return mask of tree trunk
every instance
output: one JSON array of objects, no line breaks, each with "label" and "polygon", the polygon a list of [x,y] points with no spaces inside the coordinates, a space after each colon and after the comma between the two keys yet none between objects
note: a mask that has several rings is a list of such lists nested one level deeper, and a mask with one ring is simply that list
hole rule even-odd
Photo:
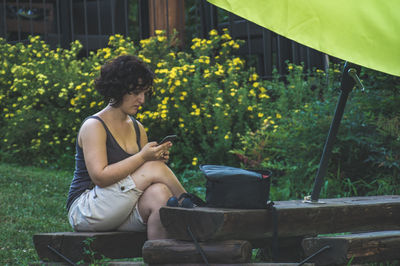
[{"label": "tree trunk", "polygon": [[155,35],[155,30],[164,30],[168,36],[173,33],[174,29],[179,33],[178,36],[183,46],[185,23],[185,19],[184,0],[149,0],[149,9],[150,35],[153,36]]}]

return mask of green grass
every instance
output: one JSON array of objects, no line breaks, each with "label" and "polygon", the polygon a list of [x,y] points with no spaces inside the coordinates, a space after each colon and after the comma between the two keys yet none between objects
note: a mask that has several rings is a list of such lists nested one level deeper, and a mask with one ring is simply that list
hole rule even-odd
[{"label": "green grass", "polygon": [[39,259],[34,248],[32,238],[35,233],[67,231],[72,231],[67,219],[67,215],[65,205],[70,181],[72,177],[73,171],[60,171],[52,169],[45,169],[0,163],[0,265],[27,265],[33,262],[37,262]]}]

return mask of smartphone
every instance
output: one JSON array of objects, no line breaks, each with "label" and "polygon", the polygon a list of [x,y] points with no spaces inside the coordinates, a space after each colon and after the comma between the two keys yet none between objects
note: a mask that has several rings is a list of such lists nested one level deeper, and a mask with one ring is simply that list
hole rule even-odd
[{"label": "smartphone", "polygon": [[157,143],[160,145],[168,141],[169,141],[173,142],[177,137],[177,135],[169,135],[165,137],[159,142]]}]

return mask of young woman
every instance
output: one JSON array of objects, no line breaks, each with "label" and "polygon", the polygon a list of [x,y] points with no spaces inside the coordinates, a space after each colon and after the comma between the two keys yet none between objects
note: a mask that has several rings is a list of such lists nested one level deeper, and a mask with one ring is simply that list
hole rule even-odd
[{"label": "young woman", "polygon": [[151,91],[153,79],[153,74],[149,68],[135,56],[125,55],[116,58],[102,66],[100,76],[95,83],[96,90],[110,102],[104,109],[86,119],[83,123],[78,134],[76,144],[76,167],[68,196],[67,205],[69,222],[76,231],[147,231],[148,239],[155,239],[166,238],[167,234],[160,221],[159,212],[160,207],[165,205],[169,198],[173,196],[177,197],[186,192],[174,174],[165,163],[169,158],[169,150],[173,143],[169,142],[159,145],[155,142],[148,142],[147,136],[143,126],[132,117],[145,102],[145,95]]}]

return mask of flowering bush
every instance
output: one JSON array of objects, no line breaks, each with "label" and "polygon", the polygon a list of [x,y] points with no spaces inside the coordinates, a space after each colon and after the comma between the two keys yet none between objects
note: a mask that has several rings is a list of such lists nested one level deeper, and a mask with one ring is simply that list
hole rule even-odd
[{"label": "flowering bush", "polygon": [[238,147],[238,136],[248,130],[257,126],[261,118],[267,113],[268,99],[267,91],[254,69],[247,66],[243,59],[233,55],[233,51],[239,48],[240,42],[233,40],[226,30],[221,36],[214,29],[210,34],[210,39],[200,39],[196,38],[192,40],[191,52],[176,52],[170,49],[170,45],[166,40],[165,36],[159,35],[155,38],[141,41],[141,49],[138,55],[153,67],[157,77],[155,81],[155,96],[137,117],[148,127],[152,137],[158,139],[164,135],[173,133],[178,135],[180,139],[176,144],[175,151],[183,164],[214,163],[222,163],[235,164],[234,158],[228,152],[231,148]]},{"label": "flowering bush", "polygon": [[179,135],[179,141],[174,145],[172,162],[177,168],[200,163],[218,163],[235,164],[235,158],[227,151],[240,146],[239,136],[248,130],[256,128],[271,110],[268,110],[269,98],[265,83],[245,61],[232,53],[242,44],[232,39],[226,30],[220,35],[213,29],[209,39],[193,39],[190,52],[177,51],[175,38],[166,36],[161,30],[155,37],[144,40],[137,46],[128,38],[117,35],[110,37],[108,47],[92,52],[85,58],[79,58],[78,54],[83,46],[77,41],[71,44],[71,48],[51,50],[48,45],[37,37],[31,37],[28,45],[21,44],[11,45],[0,39],[0,107],[2,114],[0,119],[1,131],[0,151],[3,158],[22,163],[72,165],[76,134],[83,119],[107,105],[93,88],[93,82],[102,64],[115,56],[128,53],[136,55],[151,66],[156,75],[153,96],[136,116],[147,128],[150,140],[157,140],[164,135],[173,133]]}]

